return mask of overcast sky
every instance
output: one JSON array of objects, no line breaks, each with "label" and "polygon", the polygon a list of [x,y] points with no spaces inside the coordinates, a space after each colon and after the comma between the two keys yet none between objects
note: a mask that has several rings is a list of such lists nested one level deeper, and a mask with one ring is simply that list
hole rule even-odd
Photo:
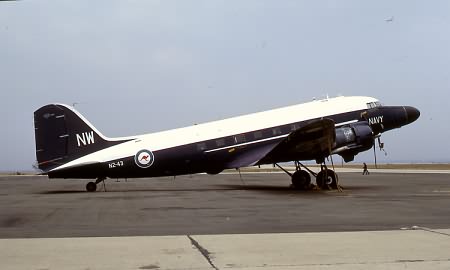
[{"label": "overcast sky", "polygon": [[[0,2],[0,113],[1,117],[0,148],[0,170],[28,170],[35,161],[33,112],[41,106],[53,102],[72,104],[101,131],[108,136],[125,136],[169,129],[303,102],[329,95],[364,95],[376,97],[387,105],[411,105],[421,109],[421,118],[413,124],[383,135],[388,155],[378,154],[381,162],[411,161],[416,162],[450,162],[450,131],[448,118],[450,114],[450,1],[265,1],[259,0],[193,1],[72,1],[23,0],[16,2]],[[370,151],[357,157],[357,161],[373,159]]]}]

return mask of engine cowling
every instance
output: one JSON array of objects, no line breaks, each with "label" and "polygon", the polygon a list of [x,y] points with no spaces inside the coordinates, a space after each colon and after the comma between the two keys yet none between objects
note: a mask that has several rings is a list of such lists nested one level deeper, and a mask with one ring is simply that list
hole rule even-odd
[{"label": "engine cowling", "polygon": [[337,128],[335,131],[336,135],[335,145],[333,153],[341,155],[347,163],[348,162],[354,160],[354,156],[359,153],[368,150],[373,147],[374,141],[374,134],[372,129],[368,123],[357,123]]}]

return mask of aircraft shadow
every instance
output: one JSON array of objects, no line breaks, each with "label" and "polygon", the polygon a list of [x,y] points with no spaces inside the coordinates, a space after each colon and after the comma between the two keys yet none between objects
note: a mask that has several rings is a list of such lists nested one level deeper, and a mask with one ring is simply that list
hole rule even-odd
[{"label": "aircraft shadow", "polygon": [[55,190],[51,191],[46,191],[34,193],[37,194],[45,195],[60,194],[64,194],[81,193],[86,193],[86,191],[80,190]]},{"label": "aircraft shadow", "polygon": [[231,190],[237,190],[256,191],[278,193],[301,194],[327,194],[357,191],[373,191],[382,190],[386,187],[380,186],[376,186],[350,185],[340,186],[342,192],[335,190],[325,190],[319,189],[315,186],[309,189],[305,190],[298,190],[290,186],[284,186],[262,185],[248,185],[242,184],[244,185],[219,185],[219,186],[228,188]]},{"label": "aircraft shadow", "polygon": [[[158,188],[150,189],[146,188],[140,189],[116,189],[112,190],[107,188],[106,193],[111,193],[134,192],[189,192],[212,191],[227,191],[238,190],[238,187],[228,186],[224,185],[223,187],[219,188],[215,187],[211,188],[176,188],[162,189]],[[34,193],[37,194],[46,195],[65,194],[88,193],[90,193],[84,190],[54,190],[50,191],[46,191]],[[99,189],[91,194],[100,193],[105,193],[104,189]]]},{"label": "aircraft shadow", "polygon": [[[107,188],[106,193],[140,192],[186,192],[221,191],[225,192],[230,191],[252,191],[276,194],[327,194],[340,192],[336,190],[321,190],[316,188],[312,188],[307,190],[297,190],[290,186],[259,185],[250,185],[246,184],[238,185],[216,185],[204,188],[169,188],[161,189],[157,188],[129,189],[114,189],[112,190]],[[39,192],[35,194],[47,195],[70,194],[84,194],[89,193],[79,188],[78,190],[54,190]],[[384,189],[380,186],[341,186],[343,192],[377,190]],[[104,189],[99,189],[94,193],[104,193]]]},{"label": "aircraft shadow", "polygon": [[241,185],[222,185],[220,186],[227,187],[231,190],[246,191],[251,191],[267,193],[276,194],[289,194],[293,195],[298,194],[315,194],[313,195],[325,194],[329,192],[335,192],[332,190],[321,190],[316,188],[312,188],[307,190],[298,190],[290,186],[284,186],[262,185],[248,185],[245,184]]}]

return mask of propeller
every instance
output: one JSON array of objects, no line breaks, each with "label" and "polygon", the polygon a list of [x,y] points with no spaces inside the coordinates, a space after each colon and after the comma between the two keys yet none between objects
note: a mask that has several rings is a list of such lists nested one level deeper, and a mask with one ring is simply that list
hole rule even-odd
[{"label": "propeller", "polygon": [[376,147],[375,142],[374,141],[373,151],[374,153],[374,158],[375,168],[377,169],[378,168],[377,163]]},{"label": "propeller", "polygon": [[381,142],[380,137],[378,137],[378,142],[380,151],[382,151],[386,154],[384,155],[387,156],[387,153],[384,148],[384,144],[385,143]]},{"label": "propeller", "polygon": [[384,144],[385,143],[381,142],[381,135],[379,135],[374,138],[374,147],[373,145],[374,155],[375,166],[376,170],[378,168],[377,163],[376,146],[375,142],[375,138],[377,139],[378,143],[379,150],[384,152],[386,157],[387,155],[387,153],[384,148]]}]

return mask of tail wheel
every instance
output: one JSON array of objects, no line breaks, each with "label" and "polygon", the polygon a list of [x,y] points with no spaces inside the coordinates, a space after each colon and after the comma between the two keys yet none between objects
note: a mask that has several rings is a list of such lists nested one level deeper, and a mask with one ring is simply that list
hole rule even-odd
[{"label": "tail wheel", "polygon": [[307,172],[303,170],[297,170],[292,176],[292,184],[295,188],[300,190],[304,190],[308,189],[311,183],[311,178],[308,172]]},{"label": "tail wheel", "polygon": [[337,178],[336,174],[333,170],[327,169],[325,170],[323,170],[317,174],[316,181],[317,186],[321,188],[322,189],[337,189]]},{"label": "tail wheel", "polygon": [[96,183],[92,182],[88,182],[86,186],[86,190],[89,192],[95,192],[97,187]]}]

